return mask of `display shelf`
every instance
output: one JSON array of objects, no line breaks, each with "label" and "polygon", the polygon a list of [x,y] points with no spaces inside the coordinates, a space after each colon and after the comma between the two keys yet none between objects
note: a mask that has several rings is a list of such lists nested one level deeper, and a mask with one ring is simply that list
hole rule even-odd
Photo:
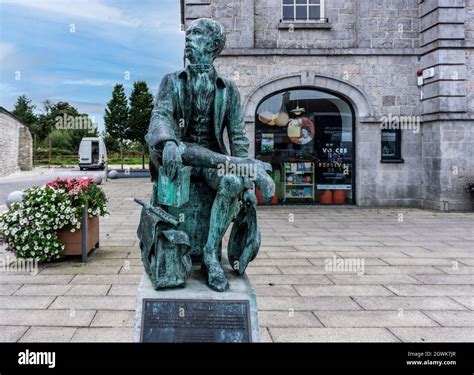
[{"label": "display shelf", "polygon": [[284,163],[282,170],[284,174],[283,185],[284,203],[288,199],[295,199],[314,200],[315,196],[315,164],[311,162],[298,162],[294,163]]}]

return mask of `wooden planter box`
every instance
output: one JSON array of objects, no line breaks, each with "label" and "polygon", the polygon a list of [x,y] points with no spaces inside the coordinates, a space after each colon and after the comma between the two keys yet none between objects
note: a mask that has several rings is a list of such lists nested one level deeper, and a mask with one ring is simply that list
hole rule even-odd
[{"label": "wooden planter box", "polygon": [[[82,255],[82,235],[83,225],[82,227],[74,232],[71,232],[70,229],[63,229],[58,232],[58,236],[59,240],[65,244],[65,249],[63,254],[66,256],[78,256]],[[99,216],[95,216],[87,219],[87,254],[94,249],[99,247]]]}]

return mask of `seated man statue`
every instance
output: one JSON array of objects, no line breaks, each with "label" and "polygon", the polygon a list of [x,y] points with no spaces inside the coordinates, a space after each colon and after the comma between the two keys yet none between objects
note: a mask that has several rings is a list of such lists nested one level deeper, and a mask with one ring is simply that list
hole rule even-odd
[{"label": "seated man statue", "polygon": [[[249,158],[248,153],[249,142],[246,136],[239,91],[234,81],[220,77],[212,64],[225,46],[225,33],[222,25],[213,20],[204,18],[192,22],[186,32],[185,55],[189,62],[184,70],[165,75],[161,83],[155,102],[150,125],[146,140],[150,149],[150,168],[154,185],[154,190],[151,204],[156,205],[155,197],[157,186],[158,174],[160,170],[171,181],[187,166],[192,167],[193,176],[198,175],[216,194],[212,207],[207,241],[202,251],[202,267],[206,274],[208,286],[217,291],[224,291],[230,286],[220,265],[219,250],[223,237],[232,221],[236,218],[241,203],[255,206],[257,201],[253,191],[255,182],[266,201],[272,200],[275,189],[274,182],[267,173],[272,167],[268,164]],[[255,170],[254,176],[241,174],[222,172],[223,166],[251,166],[240,170]],[[229,154],[224,143],[223,130],[227,131],[230,150]]]}]

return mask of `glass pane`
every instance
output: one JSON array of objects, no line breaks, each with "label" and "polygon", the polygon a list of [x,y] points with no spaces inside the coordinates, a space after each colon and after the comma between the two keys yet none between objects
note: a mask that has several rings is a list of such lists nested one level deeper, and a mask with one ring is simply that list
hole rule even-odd
[{"label": "glass pane", "polygon": [[386,157],[389,158],[394,157],[396,156],[397,144],[397,133],[395,132],[391,132],[383,131],[382,134],[382,158]]},{"label": "glass pane", "polygon": [[290,5],[294,4],[294,0],[283,0],[283,4],[292,4]]},{"label": "glass pane", "polygon": [[[325,190],[345,190],[347,198],[352,199],[353,147],[353,117],[351,108],[345,101],[336,96],[318,90],[302,89],[296,89],[283,92],[279,92],[261,102],[257,108],[255,120],[255,142],[256,158],[271,163],[273,167],[273,175],[278,175],[279,186],[283,189],[284,177],[290,175],[282,165],[292,163],[292,189],[306,197],[305,189],[315,193],[315,202],[319,202],[320,197]],[[314,168],[314,175],[309,176],[305,173],[306,163],[310,163]],[[280,191],[278,195],[281,199],[284,193]],[[290,180],[286,180],[287,186]]]},{"label": "glass pane", "polygon": [[302,4],[306,5],[307,4],[307,0],[296,0],[296,4]]},{"label": "glass pane", "polygon": [[320,10],[320,6],[310,6],[309,9],[309,18],[313,20],[317,20],[321,19]]},{"label": "glass pane", "polygon": [[296,19],[299,20],[307,20],[307,6],[296,6]]},{"label": "glass pane", "polygon": [[309,4],[318,4],[319,5],[320,4],[320,0],[309,0]]},{"label": "glass pane", "polygon": [[294,7],[292,6],[283,6],[283,20],[294,20]]}]

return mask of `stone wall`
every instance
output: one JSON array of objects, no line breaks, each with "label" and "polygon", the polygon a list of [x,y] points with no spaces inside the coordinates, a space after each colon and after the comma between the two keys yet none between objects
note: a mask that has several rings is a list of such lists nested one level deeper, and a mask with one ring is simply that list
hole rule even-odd
[{"label": "stone wall", "polygon": [[[216,63],[219,72],[225,76],[235,78],[244,99],[244,113],[246,114],[247,130],[251,143],[251,151],[254,155],[255,132],[254,109],[249,109],[254,96],[258,96],[256,103],[261,99],[258,95],[258,87],[271,86],[264,93],[293,87],[304,86],[327,90],[329,76],[335,82],[334,92],[348,99],[356,110],[356,200],[359,205],[367,206],[380,205],[419,206],[422,195],[421,188],[421,133],[415,133],[409,130],[403,132],[402,149],[403,164],[381,164],[381,132],[379,119],[383,116],[420,116],[419,95],[413,68],[417,61],[415,56],[241,56],[227,56],[219,57]],[[349,87],[356,88],[365,94],[371,113],[360,114],[361,98],[356,98],[350,89],[342,89],[343,82]],[[278,83],[281,77],[294,77],[282,86]],[[315,75],[327,78],[319,83],[310,78]]]},{"label": "stone wall", "polygon": [[[281,0],[211,0],[204,5],[187,4],[184,17],[188,21],[203,16],[213,18],[223,23],[228,33],[226,48],[215,63],[222,75],[236,80],[241,91],[252,152],[254,152],[254,110],[265,93],[300,86],[326,90],[342,96],[351,101],[356,113],[356,190],[357,204],[365,206],[414,206],[448,210],[469,210],[474,208],[474,198],[463,191],[466,182],[474,180],[473,138],[474,120],[474,0],[326,0],[326,15],[328,23],[294,25],[291,29],[281,22]],[[398,116],[416,116],[422,123],[419,134],[409,130],[402,131],[402,164],[380,164],[380,118],[387,115]],[[426,79],[422,88],[417,87],[417,69],[435,68],[435,77]]]},{"label": "stone wall", "polygon": [[26,126],[22,125],[19,131],[19,140],[18,159],[18,163],[21,170],[31,170],[33,166],[33,141],[32,136],[30,132]]},{"label": "stone wall", "polygon": [[0,176],[4,176],[21,170],[32,170],[32,138],[28,128],[7,111],[0,107]]}]

